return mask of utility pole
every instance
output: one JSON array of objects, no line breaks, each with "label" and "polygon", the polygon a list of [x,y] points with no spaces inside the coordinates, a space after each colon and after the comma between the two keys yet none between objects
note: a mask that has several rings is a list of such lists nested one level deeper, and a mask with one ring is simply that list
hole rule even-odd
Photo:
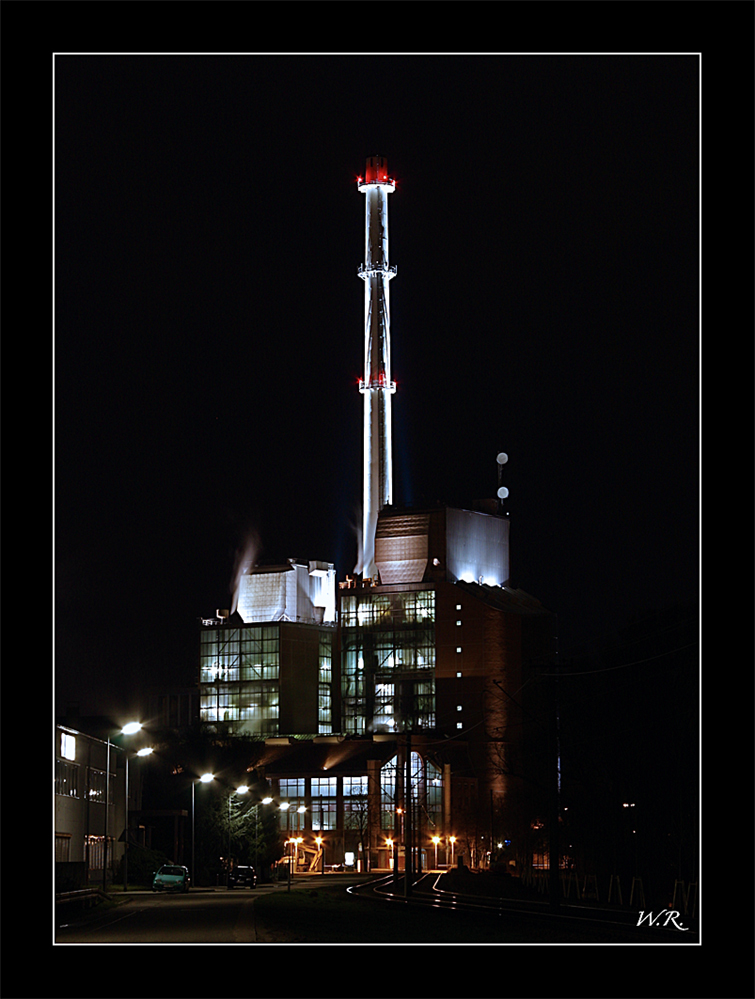
[{"label": "utility pole", "polygon": [[558,720],[558,695],[557,676],[545,676],[548,717],[548,756],[549,826],[549,900],[551,908],[560,909],[560,837],[559,833],[560,797],[560,758]]},{"label": "utility pole", "polygon": [[411,783],[411,734],[410,729],[407,725],[406,732],[405,789],[405,878],[404,894],[406,898],[411,895],[412,883],[413,855],[413,822],[412,817],[413,807]]}]

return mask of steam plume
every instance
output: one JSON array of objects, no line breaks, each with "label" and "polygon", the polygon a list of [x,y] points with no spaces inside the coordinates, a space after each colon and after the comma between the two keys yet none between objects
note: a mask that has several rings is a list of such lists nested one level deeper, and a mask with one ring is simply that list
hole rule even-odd
[{"label": "steam plume", "polygon": [[253,529],[249,529],[246,533],[242,546],[236,549],[234,565],[230,588],[232,598],[230,612],[234,613],[237,609],[240,580],[242,576],[249,573],[254,566],[261,547],[258,533]]}]

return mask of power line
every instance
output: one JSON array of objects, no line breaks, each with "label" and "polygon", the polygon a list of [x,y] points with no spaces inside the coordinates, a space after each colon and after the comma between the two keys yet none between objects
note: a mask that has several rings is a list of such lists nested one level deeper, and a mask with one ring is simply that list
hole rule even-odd
[{"label": "power line", "polygon": [[678,647],[648,658],[634,661],[616,666],[592,670],[576,671],[572,671],[561,673],[542,673],[541,676],[562,679],[576,676],[596,674],[614,671],[656,660],[698,645],[698,642],[694,642]]}]

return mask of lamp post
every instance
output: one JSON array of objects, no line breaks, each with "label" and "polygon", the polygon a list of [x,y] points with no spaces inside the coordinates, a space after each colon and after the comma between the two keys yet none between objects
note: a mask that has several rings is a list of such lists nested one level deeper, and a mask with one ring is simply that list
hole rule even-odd
[{"label": "lamp post", "polygon": [[[109,797],[110,779],[111,738],[108,732],[107,743],[106,768],[105,795],[104,834],[103,853],[103,890],[107,893],[107,872],[110,804]],[[126,781],[125,796],[126,838],[126,851],[128,843],[128,758],[126,754],[125,783]],[[141,729],[141,722],[131,722],[121,727],[119,735],[133,735]],[[127,861],[124,855],[124,879],[126,876],[126,865]]]},{"label": "lamp post", "polygon": [[110,753],[111,743],[110,736],[108,733],[107,744],[106,769],[105,805],[104,828],[103,857],[103,891],[107,894],[107,863],[108,845],[109,823],[109,786],[110,764]]},{"label": "lamp post", "polygon": [[246,794],[249,790],[248,785],[240,785],[235,790],[230,792],[228,798],[228,858],[227,881],[227,887],[230,887],[231,868],[232,838],[231,834],[232,820],[231,804],[233,796]]},{"label": "lamp post", "polygon": [[391,852],[391,869],[394,874],[396,873],[395,868],[394,845],[393,839],[389,838],[386,841],[386,845],[390,848]]},{"label": "lamp post", "polygon": [[295,864],[295,860],[298,859],[298,845],[303,842],[303,837],[291,837],[286,841],[286,845],[289,846],[288,866],[288,877],[287,890],[290,891],[291,887],[291,875],[292,860]]},{"label": "lamp post", "polygon": [[399,842],[404,845],[405,859],[405,868],[406,866],[406,845],[404,837],[404,808],[398,807],[395,812],[399,817]]},{"label": "lamp post", "polygon": [[433,836],[432,841],[434,845],[435,857],[434,864],[436,871],[438,867],[438,845],[440,841],[440,836]]},{"label": "lamp post", "polygon": [[209,773],[205,773],[199,779],[192,779],[191,786],[191,814],[192,846],[192,862],[190,875],[192,883],[195,881],[195,787],[196,783],[210,783],[215,779],[213,774]]},{"label": "lamp post", "polygon": [[[289,839],[286,843],[298,843],[304,841],[300,837],[297,842],[295,837],[291,836],[291,823],[288,815],[290,814],[291,802],[281,801],[278,806],[280,810],[287,813],[286,829],[289,834]],[[289,854],[288,861],[288,891],[290,887],[292,872],[291,871],[291,862],[293,858]],[[306,806],[300,805],[296,810],[297,814],[302,816],[306,811]],[[268,799],[264,799],[265,804]],[[298,844],[297,846],[297,855],[298,853]]]},{"label": "lamp post", "polygon": [[[290,823],[288,817],[288,811],[290,807],[290,802],[279,802],[279,809],[284,812],[286,812],[286,824],[287,830],[290,835]],[[287,890],[290,890],[291,876],[291,863],[290,850],[287,859]],[[286,840],[287,847],[290,841],[290,836],[288,841]]]},{"label": "lamp post", "polygon": [[320,874],[324,873],[324,847],[323,845],[324,841],[322,836],[318,836],[315,838],[315,842],[318,848],[320,855]]},{"label": "lamp post", "polygon": [[[123,889],[126,893],[128,889],[128,861],[130,830],[129,813],[129,756],[126,752],[125,761],[125,838],[123,864]],[[136,752],[136,757],[145,757],[153,753],[153,747],[144,747]]]},{"label": "lamp post", "polygon": [[[255,871],[259,877],[259,865],[258,860],[259,848],[259,844],[262,832],[262,828],[259,817],[259,804],[268,805],[272,803],[273,798],[268,795],[255,804]],[[266,877],[268,872],[266,864]]]},{"label": "lamp post", "polygon": [[454,864],[454,847],[456,840],[456,836],[449,837],[449,841],[451,845],[451,868]]}]

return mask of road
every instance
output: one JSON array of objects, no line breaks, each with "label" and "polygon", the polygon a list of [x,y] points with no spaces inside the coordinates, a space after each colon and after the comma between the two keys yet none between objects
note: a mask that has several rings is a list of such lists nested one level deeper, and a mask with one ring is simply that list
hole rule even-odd
[{"label": "road", "polygon": [[[259,886],[255,889],[193,889],[187,894],[156,894],[146,891],[131,891],[124,902],[121,898],[115,907],[83,916],[71,917],[69,923],[63,915],[55,936],[56,944],[142,944],[178,943],[183,944],[262,943],[277,942],[256,925],[254,902],[259,895],[288,889],[286,884]],[[317,879],[308,879],[305,884],[312,886]],[[299,886],[296,882],[291,890],[296,891]]]},{"label": "road", "polygon": [[[681,931],[672,925],[637,926],[637,913],[597,907],[562,904],[556,913],[544,902],[522,902],[443,891],[439,872],[417,876],[409,897],[405,897],[403,877],[396,882],[390,877],[309,876],[295,879],[290,889],[285,883],[260,886],[253,890],[193,889],[186,895],[157,895],[147,891],[131,892],[114,907],[103,908],[58,926],[56,944],[207,944],[312,942],[385,942],[440,941],[696,944],[699,940],[695,925]],[[255,901],[272,893],[288,893],[272,907],[266,904],[264,921],[259,918]]]}]

